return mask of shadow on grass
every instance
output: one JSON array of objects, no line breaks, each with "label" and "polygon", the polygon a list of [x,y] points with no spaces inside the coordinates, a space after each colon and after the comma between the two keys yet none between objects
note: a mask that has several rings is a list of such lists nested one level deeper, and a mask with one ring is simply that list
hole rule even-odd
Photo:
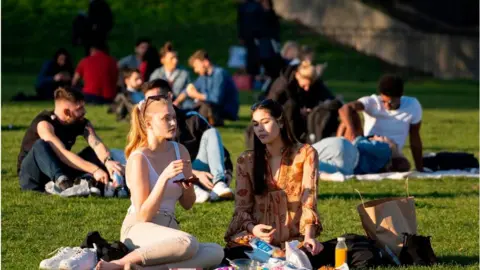
[{"label": "shadow on grass", "polygon": [[24,125],[2,125],[1,127],[1,131],[11,131],[26,130],[28,127]]},{"label": "shadow on grass", "polygon": [[443,264],[468,266],[480,263],[479,262],[479,257],[477,256],[440,256],[442,257],[438,257],[439,262]]},{"label": "shadow on grass", "polygon": [[436,152],[436,153],[440,152],[457,151],[461,152],[474,153],[479,150],[477,149],[479,148],[467,147],[451,147],[444,146],[446,147],[426,147],[428,148],[424,149],[424,152]]},{"label": "shadow on grass", "polygon": [[[454,198],[460,196],[478,196],[478,191],[470,191],[472,192],[450,193],[441,193],[437,192],[421,193],[414,193],[409,195],[417,198]],[[360,200],[360,196],[356,193],[343,193],[339,194],[324,194],[318,195],[318,199],[324,200],[331,199],[356,200]],[[363,200],[372,200],[384,198],[402,197],[406,195],[399,193],[362,193]]]},{"label": "shadow on grass", "polygon": [[[29,127],[28,126],[22,125],[2,125],[1,128],[2,131],[14,131],[25,130]],[[95,129],[97,131],[111,131],[116,129],[114,127],[104,126],[96,126]]]}]

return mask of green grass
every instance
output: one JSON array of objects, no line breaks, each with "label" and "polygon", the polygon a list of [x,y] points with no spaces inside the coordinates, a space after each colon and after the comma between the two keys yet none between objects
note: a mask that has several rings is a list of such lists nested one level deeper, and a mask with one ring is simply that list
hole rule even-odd
[{"label": "green grass", "polygon": [[[88,232],[97,230],[109,240],[118,239],[121,224],[130,201],[119,199],[85,198],[65,199],[26,192],[20,192],[15,172],[17,155],[24,130],[36,113],[45,108],[51,108],[51,103],[3,103],[2,110],[2,263],[5,269],[34,269],[47,254],[59,246],[79,245]],[[419,234],[432,236],[432,245],[442,264],[428,269],[478,269],[478,180],[445,178],[440,180],[416,180],[409,183],[410,193],[416,197],[416,206]],[[412,83],[407,88],[411,95],[418,96],[425,108],[422,135],[426,151],[465,151],[473,153],[478,157],[478,93],[475,86],[463,83]],[[333,183],[321,182],[319,188],[319,209],[325,229],[319,240],[327,240],[348,232],[363,233],[355,207],[361,202],[353,189],[359,189],[366,199],[405,195],[404,183],[399,181],[386,181],[373,183],[352,181],[345,183]],[[202,241],[212,241],[223,245],[223,235],[231,217],[234,202],[221,202],[212,204],[196,205],[190,212],[178,208],[177,213],[183,230],[192,233]],[[112,148],[124,148],[128,123],[116,123],[112,115],[107,115],[105,107],[88,107],[88,113],[102,139]],[[241,120],[221,128],[222,138],[235,159],[244,149],[243,129],[249,120],[248,105],[253,100],[250,94],[244,93],[242,97]],[[375,83],[350,83],[333,81],[328,83],[338,93],[343,93],[348,100],[370,93]],[[19,86],[13,77],[5,77],[1,88],[15,89]],[[79,139],[75,152],[85,146],[84,140]],[[457,95],[449,94],[455,91],[461,91]],[[407,147],[404,152],[410,157]],[[8,129],[9,124],[13,125],[12,130]]]},{"label": "green grass", "polygon": [[[108,240],[118,240],[121,223],[129,205],[129,200],[94,198],[66,199],[19,191],[16,169],[16,160],[24,130],[39,111],[52,106],[49,102],[9,103],[9,99],[18,92],[32,93],[35,76],[42,62],[61,46],[71,49],[76,61],[82,56],[82,49],[69,46],[71,21],[78,9],[85,9],[88,1],[28,0],[4,0],[2,4],[2,149],[2,199],[2,269],[36,269],[40,261],[57,247],[79,245],[89,231],[98,230]],[[235,11],[234,1],[187,0],[145,1],[110,1],[116,18],[116,24],[110,38],[111,54],[118,58],[131,53],[134,41],[139,36],[151,36],[157,47],[167,40],[172,40],[180,53],[181,62],[185,65],[189,54],[199,47],[206,48],[219,65],[227,62],[228,46],[236,43]],[[432,236],[432,245],[442,264],[431,268],[412,267],[408,269],[478,269],[478,214],[478,180],[445,178],[440,180],[410,180],[410,193],[415,196],[419,234]],[[478,83],[467,81],[410,80],[407,85],[407,94],[418,97],[424,108],[422,135],[425,151],[466,151],[478,155],[478,99]],[[349,100],[373,93],[378,76],[391,68],[380,61],[332,43],[306,29],[289,22],[282,22],[282,39],[296,39],[317,49],[317,60],[330,62],[324,77],[328,86]],[[347,232],[362,233],[362,228],[355,207],[361,202],[353,189],[359,189],[367,200],[405,194],[404,182],[386,181],[375,183],[353,181],[345,183],[333,183],[321,182],[319,188],[319,209],[325,229],[319,240],[328,240]],[[223,245],[223,235],[233,213],[233,202],[221,202],[212,204],[197,205],[190,211],[178,209],[177,214],[183,230],[192,233],[202,241],[211,241]],[[88,107],[88,114],[103,140],[112,148],[123,148],[129,124],[115,122],[114,116],[106,114],[106,107]],[[224,141],[234,160],[244,149],[243,131],[249,120],[249,105],[254,101],[250,94],[242,93],[241,120],[220,129]],[[86,145],[80,138],[73,151],[77,151]],[[411,156],[407,145],[404,152],[411,161]]]}]

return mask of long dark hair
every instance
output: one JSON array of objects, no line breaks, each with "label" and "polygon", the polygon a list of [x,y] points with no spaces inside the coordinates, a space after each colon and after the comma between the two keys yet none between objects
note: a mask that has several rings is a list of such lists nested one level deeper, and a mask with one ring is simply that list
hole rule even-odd
[{"label": "long dark hair", "polygon": [[[267,99],[255,104],[251,108],[252,115],[256,110],[263,110],[268,111],[273,118],[280,124],[280,135],[286,150],[294,146],[297,142],[292,132],[289,123],[285,118],[282,105],[271,99]],[[258,137],[254,134],[254,163],[253,167],[254,181],[254,193],[257,195],[263,195],[267,186],[265,177],[266,163],[265,159],[266,151],[266,145],[262,143]]]},{"label": "long dark hair", "polygon": [[145,61],[147,66],[146,65],[146,70],[144,76],[144,81],[148,81],[150,77],[154,70],[161,66],[161,65],[158,52],[156,48],[152,45],[151,44],[145,53],[143,57],[142,61]]},{"label": "long dark hair", "polygon": [[[49,75],[54,75],[60,72],[68,72],[72,77],[73,75],[73,68],[72,59],[68,51],[64,48],[59,48],[55,53],[52,60],[52,64],[49,69],[48,72]],[[57,62],[57,60],[60,55],[65,55],[65,63],[63,66],[59,66]]]}]

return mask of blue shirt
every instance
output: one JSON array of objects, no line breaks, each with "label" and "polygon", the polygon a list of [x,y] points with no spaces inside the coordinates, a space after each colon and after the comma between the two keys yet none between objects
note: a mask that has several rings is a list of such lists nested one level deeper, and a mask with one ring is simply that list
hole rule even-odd
[{"label": "blue shirt", "polygon": [[390,160],[392,153],[391,149],[387,143],[373,140],[369,140],[369,139],[365,137],[360,136],[355,139],[353,144],[356,146],[359,152],[359,159],[356,167],[353,172],[356,174],[361,174],[378,173],[381,169],[385,167]]},{"label": "blue shirt", "polygon": [[141,101],[145,99],[143,92],[134,90],[132,89],[127,89],[127,91],[131,100],[133,104],[137,104]]},{"label": "blue shirt", "polygon": [[212,74],[209,75],[199,76],[195,82],[194,85],[199,92],[206,95],[206,102],[223,107],[223,111],[226,119],[234,120],[238,120],[239,102],[239,95],[235,84],[229,73],[225,69],[215,66],[213,69]]}]

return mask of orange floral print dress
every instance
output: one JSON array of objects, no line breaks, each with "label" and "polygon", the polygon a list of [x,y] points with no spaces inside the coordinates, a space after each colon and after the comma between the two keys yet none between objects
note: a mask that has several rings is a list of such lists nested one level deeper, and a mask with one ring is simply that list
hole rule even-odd
[{"label": "orange floral print dress", "polygon": [[235,208],[233,217],[225,235],[228,248],[240,245],[248,245],[248,240],[253,236],[246,231],[248,224],[264,224],[269,225],[276,229],[272,243],[276,246],[282,246],[287,241],[296,240],[303,241],[306,227],[311,226],[317,237],[322,230],[317,210],[318,160],[318,155],[315,149],[309,145],[299,144],[287,149],[283,152],[281,164],[279,170],[278,179],[274,179],[268,164],[269,154],[265,156],[266,168],[267,192],[263,195],[254,195],[253,172],[254,156],[253,151],[247,151],[241,154],[237,161],[236,174],[237,172],[236,185]]}]

